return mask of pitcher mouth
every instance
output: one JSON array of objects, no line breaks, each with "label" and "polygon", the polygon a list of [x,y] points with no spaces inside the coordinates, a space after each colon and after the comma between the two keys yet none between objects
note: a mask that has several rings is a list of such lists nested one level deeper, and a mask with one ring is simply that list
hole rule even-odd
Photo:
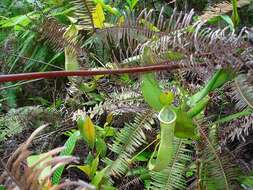
[{"label": "pitcher mouth", "polygon": [[159,121],[163,123],[164,124],[173,124],[171,123],[175,122],[176,118],[176,114],[170,107],[166,106],[162,108],[158,115],[158,117]]}]

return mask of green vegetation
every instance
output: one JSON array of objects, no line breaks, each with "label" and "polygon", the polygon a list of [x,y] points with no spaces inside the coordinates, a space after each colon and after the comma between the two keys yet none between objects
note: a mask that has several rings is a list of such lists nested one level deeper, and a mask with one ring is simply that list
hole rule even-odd
[{"label": "green vegetation", "polygon": [[[0,189],[38,190],[75,189],[121,190],[125,189],[210,190],[232,190],[253,188],[252,174],[253,168],[252,162],[253,96],[253,49],[250,37],[253,33],[252,26],[252,2],[245,0],[234,0],[230,2],[216,1],[153,1],[132,0],[122,1],[100,0],[24,0],[20,1],[2,0],[0,7],[0,59],[1,67],[0,88]],[[248,11],[248,16],[241,13]]]}]

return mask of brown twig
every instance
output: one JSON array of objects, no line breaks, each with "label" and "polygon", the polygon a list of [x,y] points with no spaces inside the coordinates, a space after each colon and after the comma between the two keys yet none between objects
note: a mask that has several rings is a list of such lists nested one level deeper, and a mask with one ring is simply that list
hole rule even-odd
[{"label": "brown twig", "polygon": [[[69,71],[58,71],[42,72],[26,73],[14,74],[0,75],[0,83],[7,82],[11,82],[25,80],[30,80],[42,78],[44,79],[49,78],[55,78],[73,76],[77,76],[88,77],[98,75],[106,75],[119,74],[123,74],[130,73],[128,74],[137,73],[156,72],[160,71],[169,70],[173,70],[181,68],[183,68],[183,64],[167,64],[163,64],[146,66],[135,67],[131,68],[124,68],[109,70],[103,69],[105,70],[89,70]],[[204,65],[199,65],[202,66]]]}]

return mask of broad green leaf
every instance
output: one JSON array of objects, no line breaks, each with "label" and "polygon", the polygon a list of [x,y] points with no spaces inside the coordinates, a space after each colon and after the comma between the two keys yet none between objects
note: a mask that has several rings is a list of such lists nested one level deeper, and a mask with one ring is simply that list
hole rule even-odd
[{"label": "broad green leaf", "polygon": [[101,182],[106,173],[107,170],[109,166],[107,166],[107,167],[100,171],[96,172],[96,174],[93,179],[91,183],[91,184],[95,185],[96,188],[99,189],[100,185]]},{"label": "broad green leaf", "polygon": [[105,17],[102,5],[100,4],[102,3],[98,3],[96,6],[94,13],[92,13],[93,21],[95,27],[99,28],[103,28],[104,26]]},{"label": "broad green leaf", "polygon": [[25,26],[30,23],[30,22],[29,18],[25,15],[19,15],[21,16],[17,16],[1,21],[0,24],[0,28],[3,28],[12,27],[18,24]]},{"label": "broad green leaf", "polygon": [[89,178],[89,179],[93,179],[93,177],[95,174],[96,173],[99,162],[99,156],[96,157],[96,158],[91,161],[92,162],[85,165],[71,165],[67,168],[75,167],[73,168],[77,168],[79,169],[86,174]]},{"label": "broad green leaf", "polygon": [[233,9],[232,16],[232,20],[235,28],[238,24],[239,24],[240,20],[237,7],[238,5],[238,0],[232,0]]},{"label": "broad green leaf", "polygon": [[96,140],[96,149],[97,155],[98,153],[101,157],[105,157],[107,151],[107,147],[105,141],[103,139],[99,138]]},{"label": "broad green leaf", "polygon": [[135,160],[137,161],[144,162],[148,161],[152,154],[152,152],[149,152],[145,151],[143,152],[136,157]]},{"label": "broad green leaf", "polygon": [[97,170],[99,163],[99,155],[97,156],[96,157],[92,162],[91,165],[91,173],[92,179],[95,174]]},{"label": "broad green leaf", "polygon": [[[65,143],[64,146],[66,147],[60,154],[60,156],[65,156],[72,155],[73,150],[74,150],[76,143],[80,136],[80,132],[78,131],[76,131],[70,135],[68,139]],[[53,184],[58,184],[60,182],[61,178],[64,168],[64,166],[59,167],[55,172],[54,172],[52,180]]]},{"label": "broad green leaf", "polygon": [[195,117],[196,116],[204,110],[210,99],[210,97],[208,96],[206,96],[197,103],[196,104],[196,105],[192,107],[188,112],[187,110],[187,115],[191,118]]},{"label": "broad green leaf", "polygon": [[102,7],[104,9],[110,13],[114,15],[119,16],[121,15],[121,13],[117,8],[110,6],[112,5],[106,4],[105,4],[104,0],[93,0],[96,4],[100,4]]},{"label": "broad green leaf", "polygon": [[86,164],[88,165],[82,165],[84,166],[78,165],[71,165],[67,168],[77,168],[83,172],[91,179],[91,169],[90,165]]},{"label": "broad green leaf", "polygon": [[231,31],[234,31],[235,26],[233,20],[231,20],[231,18],[227,15],[221,15],[220,18],[225,21],[228,25]]},{"label": "broad green leaf", "polygon": [[83,117],[85,116],[80,116],[77,121],[78,127],[81,135],[85,141],[86,141],[90,148],[93,148],[95,143],[96,138],[96,134],[95,127],[92,121],[89,116]]},{"label": "broad green leaf", "polygon": [[163,106],[160,101],[160,96],[162,92],[162,91],[157,82],[155,79],[155,78],[154,74],[150,73],[148,74],[143,74],[142,77],[141,89],[144,99],[154,110],[159,111],[161,110]]}]

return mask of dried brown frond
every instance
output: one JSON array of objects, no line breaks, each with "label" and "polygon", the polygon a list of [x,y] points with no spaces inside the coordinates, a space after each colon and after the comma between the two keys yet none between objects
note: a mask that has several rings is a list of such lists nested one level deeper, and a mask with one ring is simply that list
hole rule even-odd
[{"label": "dried brown frond", "polygon": [[231,91],[230,96],[231,94],[232,99],[236,102],[236,108],[239,108],[237,109],[242,110],[246,108],[247,107],[249,107],[253,109],[253,79],[252,72],[247,73],[249,74],[241,74],[237,76],[232,84]]},{"label": "dried brown frond", "polygon": [[[229,2],[223,1],[209,8],[200,16],[201,20],[206,21],[212,18],[220,15],[225,14],[232,11],[233,9],[232,4]],[[246,5],[250,4],[250,0],[238,0],[238,8],[246,6]]]},{"label": "dried brown frond", "polygon": [[[152,9],[151,11],[143,10],[141,14],[137,16],[128,16],[124,22],[119,25],[101,30],[97,34],[108,48],[111,52],[111,61],[118,64],[119,68],[126,65],[151,64],[167,63],[174,64],[179,64],[186,69],[197,70],[201,64],[205,64],[208,69],[212,71],[220,67],[226,68],[230,67],[237,71],[239,71],[243,66],[252,64],[252,59],[248,55],[252,52],[252,48],[245,39],[245,28],[238,35],[228,30],[228,28],[222,29],[217,29],[209,28],[204,21],[199,21],[194,23],[192,18],[194,14],[193,10],[187,14],[180,12],[179,13],[175,10],[170,19],[164,19],[163,10],[161,10],[158,18],[154,15]],[[149,52],[145,54],[145,48],[150,48]]]},{"label": "dried brown frond", "polygon": [[43,23],[40,30],[41,38],[47,41],[52,47],[54,49],[57,51],[62,51],[65,49],[64,48],[68,47],[69,51],[74,52],[72,53],[77,53],[78,56],[82,56],[86,57],[87,55],[87,50],[81,47],[81,39],[73,39],[73,37],[67,36],[69,37],[65,36],[64,35],[66,31],[66,27],[57,22],[55,19],[51,18],[46,18],[43,22]]},{"label": "dried brown frond", "polygon": [[[14,190],[14,189],[25,190],[29,189],[32,190],[41,190],[46,187],[51,190],[56,190],[64,188],[64,187],[73,186],[77,187],[77,189],[84,188],[91,189],[95,189],[91,186],[84,182],[78,181],[79,182],[71,181],[66,181],[58,185],[51,185],[50,178],[56,169],[61,166],[72,162],[76,162],[77,158],[70,156],[57,156],[57,154],[64,150],[64,147],[57,148],[50,151],[44,154],[43,153],[43,157],[30,167],[27,165],[26,160],[31,154],[31,153],[28,149],[29,146],[38,133],[42,131],[47,125],[43,125],[34,131],[24,144],[21,145],[12,155],[8,160],[6,164],[2,164],[5,166],[4,172],[0,177],[0,184],[3,184],[7,189]],[[43,171],[46,167],[51,167],[49,174],[40,178]],[[48,160],[49,157],[53,158]],[[39,167],[38,165],[43,165]]]},{"label": "dried brown frond", "polygon": [[233,120],[225,124],[224,123],[223,135],[225,137],[224,142],[231,141],[239,140],[240,141],[246,141],[246,137],[248,136],[250,132],[253,128],[253,122],[252,124],[253,118],[253,114],[250,115],[241,117]]}]

